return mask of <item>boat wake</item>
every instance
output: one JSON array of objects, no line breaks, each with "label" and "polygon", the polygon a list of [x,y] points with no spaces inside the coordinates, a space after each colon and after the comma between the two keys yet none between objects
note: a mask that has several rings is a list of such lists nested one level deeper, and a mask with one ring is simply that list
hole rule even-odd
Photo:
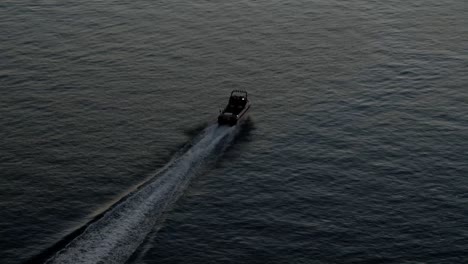
[{"label": "boat wake", "polygon": [[193,140],[189,146],[179,153],[163,168],[144,184],[106,212],[96,221],[88,225],[84,231],[45,263],[124,263],[132,255],[152,229],[168,206],[176,201],[188,184],[190,179],[208,163],[217,153],[221,153],[233,140],[239,130],[238,126],[233,127],[210,125]]}]

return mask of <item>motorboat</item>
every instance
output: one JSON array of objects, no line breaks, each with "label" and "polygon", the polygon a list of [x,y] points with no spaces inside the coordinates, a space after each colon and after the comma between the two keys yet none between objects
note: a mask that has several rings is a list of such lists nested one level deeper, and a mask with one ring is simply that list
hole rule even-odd
[{"label": "motorboat", "polygon": [[247,91],[243,90],[232,90],[228,103],[224,109],[220,111],[218,118],[218,125],[226,125],[233,126],[239,123],[239,121],[246,117],[247,113],[250,108],[250,103],[248,99],[248,95]]}]

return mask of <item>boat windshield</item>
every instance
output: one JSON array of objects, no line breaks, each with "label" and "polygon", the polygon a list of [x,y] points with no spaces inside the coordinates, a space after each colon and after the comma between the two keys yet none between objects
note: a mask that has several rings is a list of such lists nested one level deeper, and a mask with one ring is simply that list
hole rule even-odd
[{"label": "boat windshield", "polygon": [[246,98],[242,96],[231,96],[229,100],[229,102],[225,110],[225,112],[229,112],[234,114],[236,115],[240,113],[244,108],[247,102]]}]

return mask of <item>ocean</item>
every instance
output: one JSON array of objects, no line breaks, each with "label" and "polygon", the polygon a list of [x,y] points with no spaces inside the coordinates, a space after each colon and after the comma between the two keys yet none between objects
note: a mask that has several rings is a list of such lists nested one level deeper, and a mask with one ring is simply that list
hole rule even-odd
[{"label": "ocean", "polygon": [[[34,263],[342,263],[468,263],[468,2],[460,0],[375,1],[371,0],[286,0],[194,1],[104,0],[100,1],[10,0],[0,2],[0,264]],[[248,119],[236,127],[218,126],[215,118],[233,89],[247,89],[252,106]]]}]

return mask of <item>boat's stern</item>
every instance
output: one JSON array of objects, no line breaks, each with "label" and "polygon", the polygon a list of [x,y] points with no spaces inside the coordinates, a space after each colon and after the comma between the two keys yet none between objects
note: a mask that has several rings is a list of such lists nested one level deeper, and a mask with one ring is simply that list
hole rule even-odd
[{"label": "boat's stern", "polygon": [[218,117],[218,124],[221,125],[228,125],[232,126],[236,125],[238,120],[238,116],[232,113],[224,112],[225,113],[221,113]]}]

